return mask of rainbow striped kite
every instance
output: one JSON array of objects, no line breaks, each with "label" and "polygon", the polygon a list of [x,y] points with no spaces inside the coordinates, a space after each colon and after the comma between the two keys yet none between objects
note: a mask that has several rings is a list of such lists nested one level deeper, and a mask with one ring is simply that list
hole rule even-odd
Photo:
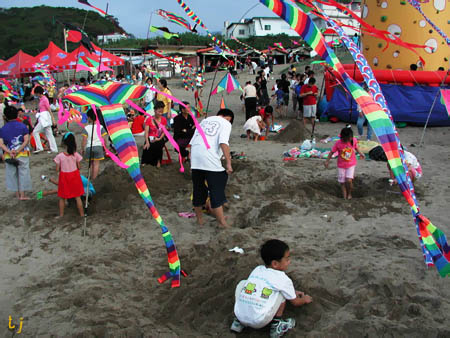
[{"label": "rainbow striped kite", "polygon": [[137,147],[133,136],[129,127],[125,113],[122,105],[127,100],[136,100],[142,98],[147,90],[146,86],[136,86],[114,82],[99,81],[64,97],[63,100],[77,106],[87,106],[91,105],[100,106],[101,111],[110,137],[120,160],[134,181],[137,189],[141,197],[145,202],[153,217],[160,226],[167,251],[169,267],[170,272],[168,272],[159,279],[160,282],[172,278],[172,287],[179,287],[181,267],[174,241],[170,232],[164,223],[158,211],[155,206],[141,172]]},{"label": "rainbow striped kite", "polygon": [[231,74],[232,73],[227,73],[221,80],[218,84],[216,88],[211,92],[211,95],[214,95],[224,90],[226,90],[228,94],[229,93],[237,89],[243,91],[243,90],[239,83]]},{"label": "rainbow striped kite", "polygon": [[80,57],[76,66],[76,72],[83,71],[87,71],[91,73],[94,76],[103,71],[113,71],[112,69],[106,66],[102,63],[97,62],[90,58],[86,57],[87,58]]},{"label": "rainbow striped kite", "polygon": [[447,111],[447,113],[449,116],[450,118],[450,89],[442,89],[440,90],[441,94],[441,100],[442,105],[444,105]]},{"label": "rainbow striped kite", "polygon": [[162,9],[159,9],[156,13],[165,19],[170,22],[172,22],[184,27],[190,31],[195,32],[196,32],[194,28],[182,17],[175,14],[171,12],[166,11]]},{"label": "rainbow striped kite", "polygon": [[[444,234],[430,222],[427,218],[420,214],[413,187],[406,167],[400,142],[393,123],[389,117],[390,116],[388,108],[383,106],[384,98],[380,92],[374,96],[377,101],[357,84],[345,71],[343,66],[334,53],[326,44],[324,38],[309,16],[298,8],[293,5],[282,0],[259,0],[266,6],[283,19],[330,65],[342,76],[344,83],[362,110],[379,140],[386,154],[390,166],[398,182],[401,191],[411,208],[417,228],[420,243],[427,262],[435,265],[439,273],[443,277],[450,275],[450,248]],[[357,63],[363,63],[364,56],[360,53],[356,46],[351,46],[354,50],[359,52]],[[364,80],[370,83],[376,81],[371,71]],[[332,20],[325,18],[330,22]]]}]

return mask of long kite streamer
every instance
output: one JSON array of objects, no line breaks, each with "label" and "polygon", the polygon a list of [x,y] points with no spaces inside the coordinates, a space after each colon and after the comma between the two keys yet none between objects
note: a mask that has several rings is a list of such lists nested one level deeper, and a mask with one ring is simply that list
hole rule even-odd
[{"label": "long kite streamer", "polygon": [[[344,43],[351,54],[365,81],[375,100],[384,110],[392,122],[392,125],[397,142],[397,148],[400,154],[400,158],[404,160],[403,148],[401,146],[398,133],[396,129],[392,115],[389,110],[385,98],[377,81],[366,59],[352,39],[347,36],[335,20],[329,18],[323,11],[318,8],[315,9],[320,12],[322,18],[327,21],[333,30],[337,33]],[[427,265],[433,265],[433,260],[425,246],[421,236],[419,220],[415,215],[415,209],[411,208],[416,226],[416,228],[419,238],[419,242]],[[406,166],[403,164],[406,177],[406,185],[405,189],[409,189],[411,197],[416,205],[418,205],[414,192],[414,187],[412,183]]]},{"label": "long kite streamer", "polygon": [[157,52],[152,50],[148,50],[148,53],[152,54],[159,57],[159,58],[163,58],[180,65],[183,67],[187,67],[194,68],[194,66],[187,62],[183,60],[180,61],[173,58],[169,57]]},{"label": "long kite streamer", "polygon": [[201,26],[206,32],[208,36],[209,37],[210,37],[215,44],[233,54],[237,54],[237,51],[233,50],[229,47],[223,42],[213,35],[211,34],[207,28],[200,19],[183,0],[177,0],[177,1],[181,7],[186,13],[188,17],[192,19],[196,24]]},{"label": "long kite streamer", "polygon": [[106,153],[117,165],[123,169],[128,169],[128,165],[127,165],[121,161],[118,157],[107,148],[104,140],[101,134],[101,125],[99,121],[99,118],[97,114],[96,106],[93,103],[91,106],[96,117],[96,130],[98,138],[100,141]]},{"label": "long kite streamer", "polygon": [[[180,165],[180,172],[184,172],[184,168],[183,164],[180,150],[179,146],[170,133],[165,127],[164,125],[160,124],[161,129],[172,145],[178,152],[179,161]],[[150,119],[153,119],[153,116],[137,105],[131,101],[127,99],[126,103],[138,111],[143,113],[145,115]]]},{"label": "long kite streamer", "polygon": [[[444,277],[450,274],[450,248],[447,243],[445,235],[426,218],[420,214],[418,206],[407,171],[402,152],[399,150],[401,146],[393,124],[387,114],[388,108],[384,109],[346,73],[343,66],[334,53],[327,45],[323,37],[309,16],[294,6],[282,0],[260,0],[260,2],[286,21],[316,52],[342,76],[345,84],[369,121],[385,152],[390,166],[398,182],[402,193],[411,207],[415,221],[418,226],[419,238],[423,245],[426,254],[430,256],[440,275]],[[374,78],[368,81],[376,81]]]},{"label": "long kite streamer", "polygon": [[86,0],[78,0],[79,3],[86,5],[96,10],[104,15],[107,15],[107,13],[101,9],[96,7],[92,5]]},{"label": "long kite streamer", "polygon": [[189,109],[189,107],[175,97],[166,93],[160,91],[155,88],[151,87],[153,88],[148,88],[148,89],[165,96],[174,102],[186,108],[188,108],[189,113],[193,119],[196,128],[203,140],[207,149],[210,149],[210,146],[208,142],[205,134],[203,130],[198,122],[196,117],[194,113]]},{"label": "long kite streamer", "polygon": [[162,9],[159,9],[156,13],[165,19],[170,22],[175,23],[183,27],[184,27],[190,31],[195,32],[195,30],[183,17],[179,16],[174,13],[166,11]]},{"label": "long kite streamer", "polygon": [[422,16],[433,28],[436,32],[444,38],[448,46],[449,44],[450,46],[450,38],[437,26],[426,16],[422,9],[419,1],[415,0],[407,0],[409,4],[411,4]]},{"label": "long kite streamer", "polygon": [[161,229],[167,252],[169,268],[170,272],[166,273],[163,277],[172,279],[171,283],[172,287],[179,287],[181,267],[177,251],[172,236],[161,217],[155,206],[141,172],[137,147],[126,118],[123,108],[123,103],[128,99],[132,100],[142,98],[147,90],[146,86],[135,86],[114,82],[99,81],[78,91],[68,95],[62,99],[77,106],[94,105],[100,106],[107,130],[121,162],[128,166],[127,170],[129,174],[134,180],[137,190],[149,209],[153,217],[159,225]]},{"label": "long kite streamer", "polygon": [[259,54],[263,54],[263,52],[243,42],[237,39],[236,37],[232,36],[231,35],[231,39],[232,39],[245,48],[242,49],[253,50]]}]

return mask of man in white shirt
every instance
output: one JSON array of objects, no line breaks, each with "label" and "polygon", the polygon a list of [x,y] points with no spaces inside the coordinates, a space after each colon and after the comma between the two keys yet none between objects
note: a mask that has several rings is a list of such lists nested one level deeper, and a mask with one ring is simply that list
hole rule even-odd
[{"label": "man in white shirt", "polygon": [[256,87],[250,82],[252,81],[247,81],[243,91],[244,101],[245,103],[246,121],[253,116],[256,115],[257,101],[257,92]]},{"label": "man in white shirt", "polygon": [[[225,191],[228,175],[232,173],[231,158],[229,147],[229,139],[234,117],[234,113],[228,109],[221,109],[216,116],[209,117],[203,120],[200,125],[204,132],[210,148],[207,148],[198,130],[196,130],[190,142],[191,148],[191,163],[193,187],[193,204],[199,226],[204,224],[202,207],[206,204],[209,195],[212,212],[221,227],[228,227],[223,211],[223,204],[227,202]],[[226,158],[226,170],[222,165],[221,161],[222,155]]]}]

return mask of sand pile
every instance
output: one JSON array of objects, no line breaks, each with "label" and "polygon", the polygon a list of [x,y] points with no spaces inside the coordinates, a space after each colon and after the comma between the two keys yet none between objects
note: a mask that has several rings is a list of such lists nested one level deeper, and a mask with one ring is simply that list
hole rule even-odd
[{"label": "sand pile", "polygon": [[292,119],[282,131],[273,137],[272,136],[271,140],[282,143],[300,143],[311,134],[304,130],[303,122],[298,120]]}]

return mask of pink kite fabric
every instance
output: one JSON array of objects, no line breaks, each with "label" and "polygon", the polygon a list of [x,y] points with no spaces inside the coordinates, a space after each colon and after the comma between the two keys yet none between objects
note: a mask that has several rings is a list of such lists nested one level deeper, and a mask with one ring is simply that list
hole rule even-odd
[{"label": "pink kite fabric", "polygon": [[224,90],[226,90],[228,94],[237,89],[243,91],[243,90],[238,81],[229,73],[227,73],[221,80],[217,86],[211,93],[211,95],[214,95]]},{"label": "pink kite fabric", "polygon": [[[195,125],[197,130],[202,138],[208,150],[210,147],[205,134],[203,130],[198,122],[194,113],[190,110],[189,109],[189,113],[193,119]],[[168,94],[160,91],[155,88],[148,88],[148,89],[167,97],[168,98],[174,102],[175,102],[184,107],[187,108],[187,106],[182,102],[175,97]]]},{"label": "pink kite fabric", "polygon": [[450,118],[450,89],[441,89],[441,103],[446,107],[447,113],[449,116]]},{"label": "pink kite fabric", "polygon": [[124,169],[128,169],[129,166],[124,163],[114,154],[106,147],[104,140],[101,134],[101,124],[100,124],[95,105],[91,105],[91,107],[96,117],[96,127],[97,135],[107,155],[120,167]]},{"label": "pink kite fabric", "polygon": [[[180,149],[177,143],[173,138],[172,136],[162,124],[160,124],[161,129],[172,145],[178,152],[179,161],[180,165],[180,172],[184,172],[184,166],[183,166],[181,154]],[[141,112],[148,117],[148,118],[153,119],[153,117],[143,109],[129,100],[125,102],[133,108]]]}]

